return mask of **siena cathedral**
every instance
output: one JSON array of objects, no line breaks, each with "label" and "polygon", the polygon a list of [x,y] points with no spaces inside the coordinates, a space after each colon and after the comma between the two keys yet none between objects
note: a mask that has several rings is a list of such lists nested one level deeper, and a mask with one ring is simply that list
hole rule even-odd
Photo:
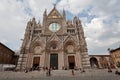
[{"label": "siena cathedral", "polygon": [[35,18],[31,19],[33,20],[28,21],[25,32],[23,42],[21,48],[20,54],[17,67],[18,69],[22,69],[27,68],[27,69],[39,67],[45,67],[49,68],[51,67],[54,69],[60,69],[58,70],[65,68],[65,69],[84,68],[89,68],[90,66],[89,58],[88,54],[87,45],[85,39],[84,32],[81,24],[81,20],[77,17],[76,16],[72,19],[74,20],[66,20],[66,14],[64,9],[62,13],[61,13],[57,10],[55,6],[54,7],[48,14],[46,10],[45,10],[43,14],[43,18],[42,25],[40,22],[36,22]]}]

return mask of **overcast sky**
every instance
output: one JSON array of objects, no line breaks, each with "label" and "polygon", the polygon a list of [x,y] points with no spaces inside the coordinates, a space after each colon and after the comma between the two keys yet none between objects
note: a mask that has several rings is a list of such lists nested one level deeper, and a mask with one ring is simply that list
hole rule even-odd
[{"label": "overcast sky", "polygon": [[32,18],[35,17],[37,21],[43,22],[42,21],[43,13],[46,8],[48,13],[52,10],[53,6],[53,2],[57,4],[57,8],[60,13],[63,9],[64,8],[66,12],[67,18],[68,19],[73,19],[74,16],[76,16],[80,18],[81,19],[84,30],[85,35],[88,47],[89,54],[108,54],[108,53],[107,49],[110,48],[114,49],[119,47],[120,45],[120,0],[0,0],[0,41],[11,49],[15,51],[20,49],[22,43],[21,39],[23,39],[27,22]]}]

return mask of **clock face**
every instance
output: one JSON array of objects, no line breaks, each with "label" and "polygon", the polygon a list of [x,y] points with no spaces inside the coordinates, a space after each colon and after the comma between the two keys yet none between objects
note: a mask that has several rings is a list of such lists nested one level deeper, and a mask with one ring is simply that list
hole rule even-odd
[{"label": "clock face", "polygon": [[57,32],[60,28],[60,25],[57,23],[51,23],[49,26],[49,30],[53,32]]}]

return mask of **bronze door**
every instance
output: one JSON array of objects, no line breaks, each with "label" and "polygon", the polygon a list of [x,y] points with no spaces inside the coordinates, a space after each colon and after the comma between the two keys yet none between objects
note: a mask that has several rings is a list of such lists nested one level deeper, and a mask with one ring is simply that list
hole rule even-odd
[{"label": "bronze door", "polygon": [[50,67],[54,69],[58,69],[58,54],[50,54]]}]

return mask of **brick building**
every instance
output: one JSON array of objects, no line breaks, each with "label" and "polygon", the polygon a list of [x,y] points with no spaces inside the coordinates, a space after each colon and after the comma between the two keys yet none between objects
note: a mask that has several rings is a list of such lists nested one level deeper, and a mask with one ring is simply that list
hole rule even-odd
[{"label": "brick building", "polygon": [[109,49],[109,51],[111,58],[111,63],[112,61],[114,65],[120,67],[120,47],[119,47],[115,49]]},{"label": "brick building", "polygon": [[12,64],[17,65],[18,57],[19,56],[14,54],[16,53],[9,48],[0,42],[0,64]]},{"label": "brick building", "polygon": [[110,55],[89,55],[90,57],[90,62],[91,68],[104,68],[102,69],[107,68],[111,66],[110,63]]}]

